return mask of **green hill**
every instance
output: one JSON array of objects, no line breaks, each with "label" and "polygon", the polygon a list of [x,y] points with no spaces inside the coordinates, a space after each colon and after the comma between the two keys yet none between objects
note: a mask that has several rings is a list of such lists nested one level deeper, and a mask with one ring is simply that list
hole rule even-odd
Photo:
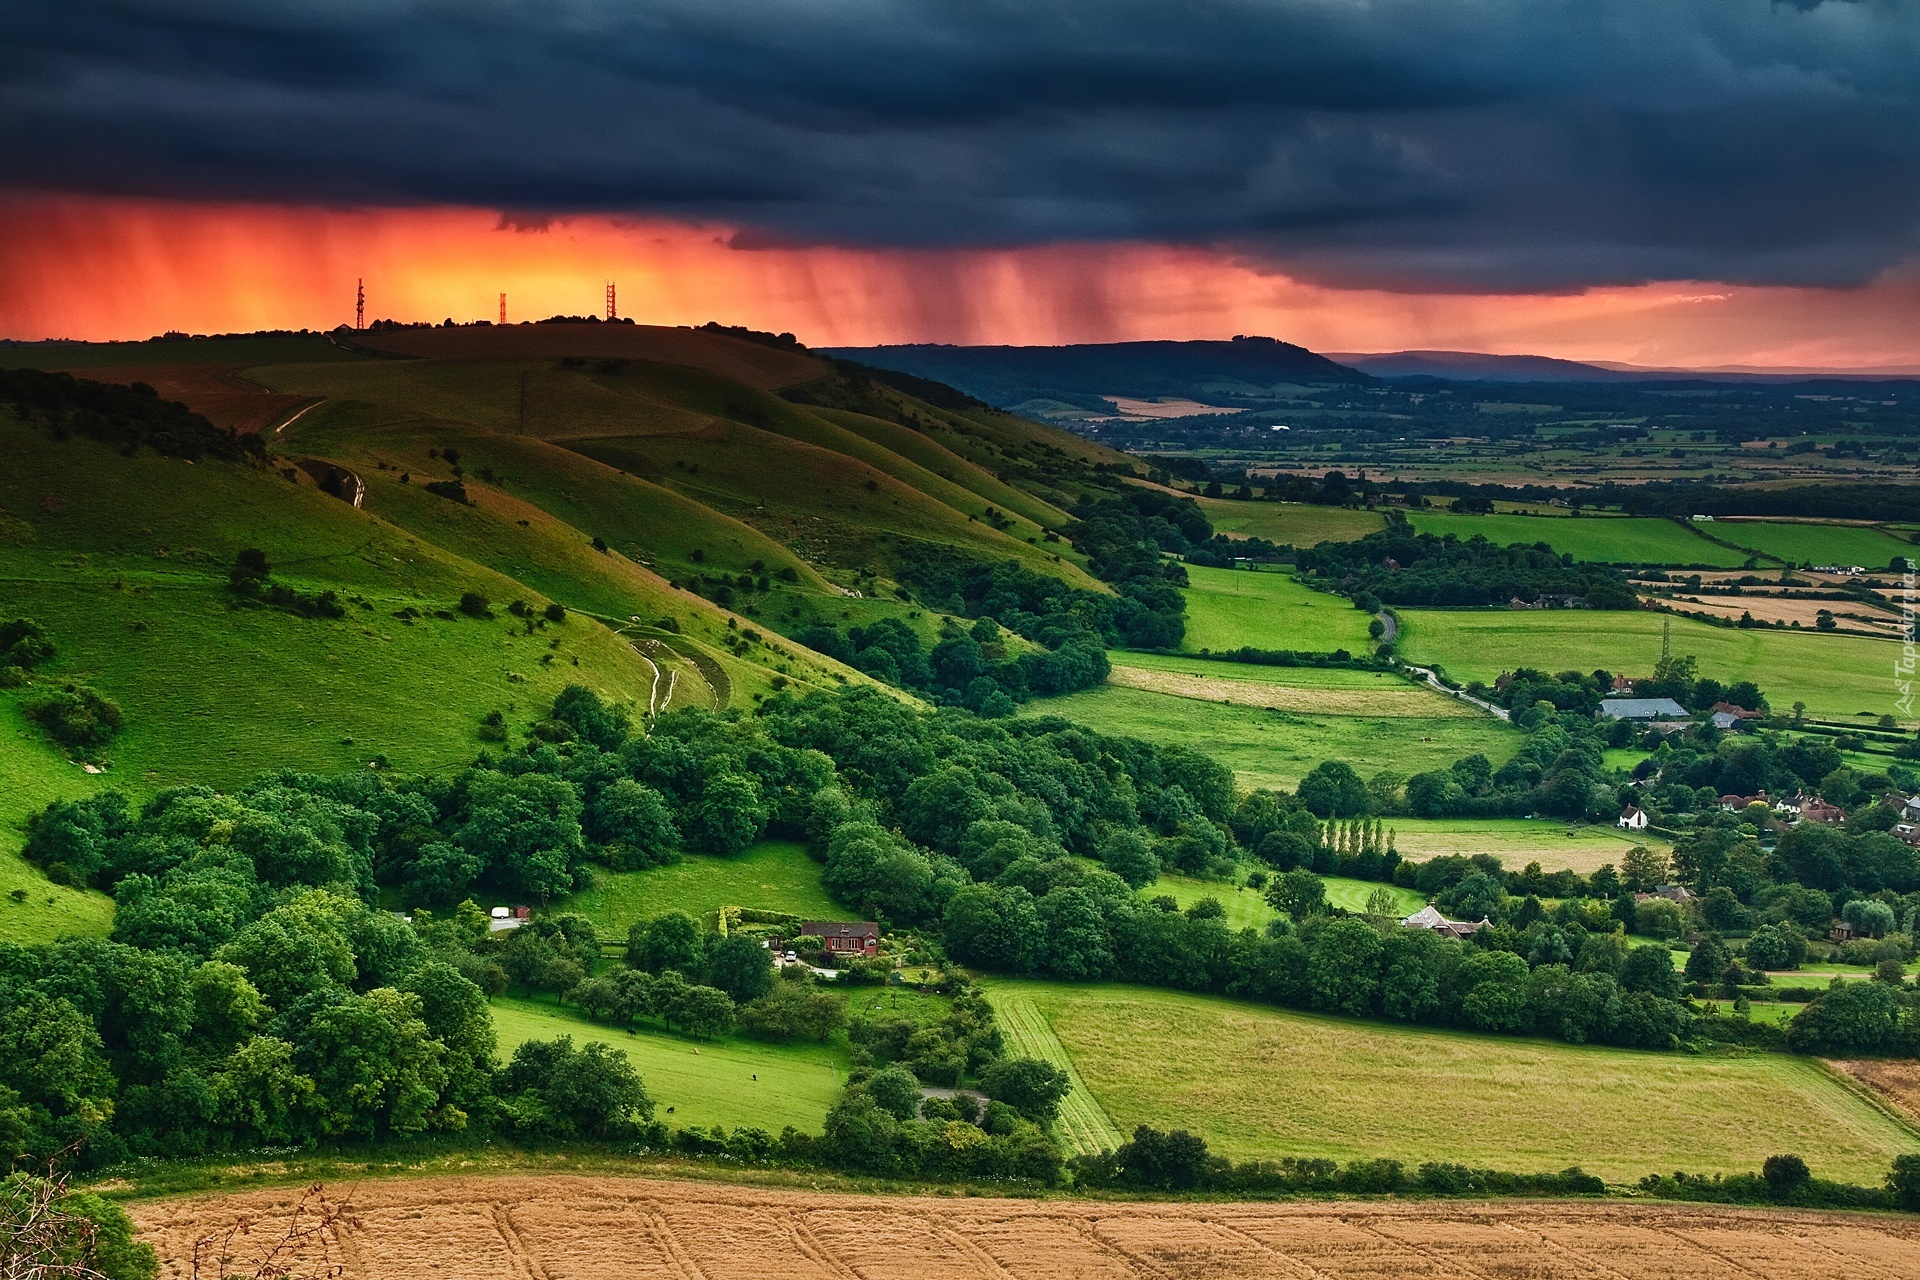
[{"label": "green hill", "polygon": [[[922,602],[899,566],[930,551],[967,563],[1013,562],[1082,590],[1106,591],[1058,531],[1081,494],[1104,492],[1121,454],[956,397],[947,408],[805,354],[714,332],[584,324],[366,334],[352,344],[314,335],[112,344],[47,343],[9,347],[5,364],[151,385],[239,431],[261,426],[266,457],[216,456],[129,436],[73,407],[0,409],[0,448],[19,463],[0,472],[0,566],[9,616],[36,618],[58,649],[23,688],[0,692],[0,889],[28,887],[0,929],[13,937],[105,928],[107,903],[47,883],[16,860],[25,817],[52,799],[111,785],[137,797],[183,782],[234,785],[270,768],[437,770],[522,739],[565,684],[580,683],[641,715],[683,705],[748,707],[779,687],[835,687],[869,678],[788,638],[820,622],[844,628],[894,617],[931,640],[943,602]],[[88,773],[27,721],[29,701],[73,683],[117,704],[126,722]],[[228,571],[243,548],[264,552],[283,606],[236,596]],[[323,597],[340,616],[306,616]],[[482,726],[498,712],[508,738]]]}]

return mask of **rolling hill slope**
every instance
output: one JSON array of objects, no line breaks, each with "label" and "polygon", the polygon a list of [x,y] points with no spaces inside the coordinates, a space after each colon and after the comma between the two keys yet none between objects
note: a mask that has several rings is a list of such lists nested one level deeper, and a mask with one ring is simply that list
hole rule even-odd
[{"label": "rolling hill slope", "polygon": [[[8,733],[0,736],[0,872],[33,878],[15,857],[25,817],[51,799],[112,785],[138,797],[187,781],[234,785],[270,768],[443,770],[503,743],[482,719],[500,712],[512,747],[567,683],[582,683],[640,715],[680,706],[745,707],[781,688],[837,687],[869,678],[787,638],[818,622],[846,627],[893,617],[931,638],[940,619],[897,574],[898,557],[931,549],[965,563],[1013,562],[1085,590],[1106,591],[1057,531],[1081,494],[1109,489],[1123,455],[956,397],[940,406],[811,355],[716,332],[573,324],[274,338],[8,348],[6,364],[140,376],[234,427],[264,426],[265,460],[169,457],[68,431],[41,412],[0,411],[0,449],[21,462],[0,472],[0,572],[9,616],[37,618],[58,648],[24,689],[0,692]],[[107,772],[89,774],[28,726],[23,709],[37,692],[71,683],[94,689],[121,707],[126,726],[98,755]],[[33,893],[54,899],[24,931],[105,926],[105,904],[39,883]],[[242,548],[263,551],[286,608],[238,597],[228,573]]]}]

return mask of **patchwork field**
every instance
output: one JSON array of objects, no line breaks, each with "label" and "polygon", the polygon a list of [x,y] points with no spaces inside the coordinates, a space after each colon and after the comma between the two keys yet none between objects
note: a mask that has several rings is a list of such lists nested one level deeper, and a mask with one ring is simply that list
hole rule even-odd
[{"label": "patchwork field", "polygon": [[1141,653],[1114,656],[1110,685],[1214,703],[1225,703],[1318,715],[1432,718],[1486,718],[1486,714],[1469,704],[1383,672],[1330,669],[1268,667]]},{"label": "patchwork field", "polygon": [[1712,1058],[1639,1052],[1352,1021],[1149,988],[992,980],[989,997],[1024,996],[1043,1014],[1097,1101],[1123,1132],[1143,1122],[1201,1133],[1215,1150],[1239,1159],[1302,1156],[1444,1160],[1523,1171],[1582,1167],[1610,1180],[1630,1180],[1652,1171],[1754,1171],[1770,1153],[1798,1152],[1819,1175],[1878,1183],[1894,1155],[1915,1149],[1920,1132],[1878,1108],[1811,1061],[1778,1055]]},{"label": "patchwork field", "polygon": [[1794,564],[1858,565],[1871,569],[1885,569],[1893,557],[1920,557],[1920,547],[1877,528],[1778,521],[1717,520],[1711,528],[1713,536]]},{"label": "patchwork field", "polygon": [[[1659,1204],[1554,1202],[1170,1203],[858,1195],[632,1177],[547,1176],[384,1178],[346,1188],[356,1220],[294,1262],[318,1272],[324,1252],[342,1276],[401,1280],[454,1273],[477,1280],[540,1277],[550,1280],[737,1280],[768,1276],[808,1280],[1201,1280],[1228,1276],[1259,1280],[1442,1280],[1467,1276],[1519,1280],[1648,1280],[1911,1275],[1920,1267],[1920,1227],[1906,1218]],[[195,1242],[246,1216],[255,1227],[236,1241],[236,1265],[252,1275],[259,1250],[283,1231],[300,1200],[300,1190],[283,1188],[132,1203],[129,1207],[143,1236],[157,1246],[167,1280],[190,1275]]]},{"label": "patchwork field", "polygon": [[1500,859],[1506,867],[1516,870],[1537,859],[1545,871],[1568,870],[1589,874],[1603,864],[1620,865],[1627,850],[1638,844],[1661,851],[1670,848],[1669,843],[1646,832],[1629,833],[1610,826],[1565,823],[1557,820],[1434,818],[1399,817],[1383,820],[1396,831],[1396,846],[1404,858],[1418,862],[1435,856],[1489,854]]},{"label": "patchwork field", "polygon": [[705,1043],[647,1028],[634,1033],[589,1021],[570,1008],[550,1002],[502,997],[491,1002],[500,1058],[505,1062],[520,1043],[571,1035],[578,1046],[599,1040],[624,1053],[639,1072],[661,1118],[675,1125],[758,1127],[777,1135],[786,1124],[816,1134],[845,1082],[845,1048],[811,1043],[769,1044],[734,1036]]},{"label": "patchwork field", "polygon": [[1444,536],[1451,533],[1464,541],[1478,534],[1498,545],[1546,542],[1560,553],[1571,553],[1579,560],[1621,564],[1738,567],[1749,558],[1747,553],[1719,545],[1672,521],[1651,517],[1592,517],[1454,514],[1449,512],[1413,512],[1408,517],[1417,532]]},{"label": "patchwork field", "polygon": [[1205,498],[1194,498],[1217,532],[1233,536],[1260,538],[1280,544],[1306,548],[1324,541],[1354,541],[1385,528],[1384,517],[1378,512],[1302,504]]},{"label": "patchwork field", "polygon": [[1188,565],[1186,650],[1230,650],[1242,647],[1324,653],[1343,648],[1356,653],[1370,651],[1368,624],[1372,619],[1343,598],[1304,587],[1287,573],[1219,569]]},{"label": "patchwork field", "polygon": [[1506,761],[1519,742],[1517,731],[1489,717],[1457,715],[1450,700],[1434,698],[1438,716],[1318,716],[1244,705],[1215,705],[1199,716],[1193,699],[1111,685],[1080,693],[1036,701],[1021,709],[1024,715],[1060,715],[1100,732],[1190,746],[1205,752],[1234,771],[1241,787],[1295,787],[1306,773],[1323,760],[1345,760],[1365,777],[1384,770],[1405,774],[1446,767],[1468,754],[1483,753],[1497,764]]},{"label": "patchwork field", "polygon": [[[1538,612],[1405,610],[1399,614],[1403,629],[1402,650],[1410,661],[1441,664],[1453,679],[1492,682],[1502,671],[1528,666],[1550,671],[1603,669],[1635,676],[1649,675],[1659,656],[1664,615],[1646,611],[1555,610]],[[1866,637],[1729,629],[1674,617],[1672,621],[1672,652],[1697,656],[1701,673],[1728,683],[1753,679],[1777,709],[1804,700],[1811,715],[1841,719],[1898,712],[1892,675],[1899,648],[1895,642]]]},{"label": "patchwork field", "polygon": [[592,885],[568,897],[557,909],[587,915],[606,940],[623,942],[629,925],[672,910],[682,910],[698,917],[731,905],[794,913],[813,918],[839,918],[846,909],[835,906],[822,887],[820,865],[797,843],[767,841],[730,858],[689,853],[678,862],[638,872],[599,872]]}]

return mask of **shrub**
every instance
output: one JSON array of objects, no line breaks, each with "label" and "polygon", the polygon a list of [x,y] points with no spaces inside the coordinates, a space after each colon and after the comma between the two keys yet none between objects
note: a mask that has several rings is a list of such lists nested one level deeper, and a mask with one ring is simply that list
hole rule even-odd
[{"label": "shrub", "polygon": [[123,727],[124,717],[118,705],[87,686],[70,684],[58,690],[42,693],[28,700],[24,709],[28,717],[42,728],[55,742],[77,754],[88,754],[105,745]]},{"label": "shrub", "polygon": [[493,615],[490,608],[490,601],[482,594],[469,590],[461,596],[457,607],[462,614],[475,618],[491,618]]}]

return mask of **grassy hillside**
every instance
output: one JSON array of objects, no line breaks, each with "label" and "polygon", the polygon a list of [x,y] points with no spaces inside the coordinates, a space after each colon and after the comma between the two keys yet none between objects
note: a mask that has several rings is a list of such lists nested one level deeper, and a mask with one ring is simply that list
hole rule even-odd
[{"label": "grassy hillside", "polygon": [[1099,1106],[1123,1133],[1142,1123],[1197,1132],[1217,1152],[1240,1159],[1298,1156],[1450,1161],[1515,1170],[1557,1170],[1575,1164],[1611,1180],[1629,1180],[1651,1171],[1750,1172],[1772,1153],[1798,1151],[1820,1176],[1874,1182],[1896,1154],[1914,1149],[1915,1132],[1808,1060],[1777,1055],[1702,1058],[1503,1038],[1332,1018],[1149,988],[995,980],[987,987],[993,1001],[1024,997],[1044,1016]]},{"label": "grassy hillside", "polygon": [[1740,520],[1715,522],[1709,529],[1713,536],[1793,564],[1840,564],[1884,569],[1893,557],[1911,558],[1920,556],[1920,550],[1905,539],[1878,529],[1866,527]]},{"label": "grassy hillside", "polygon": [[1203,497],[1196,500],[1216,530],[1231,537],[1257,537],[1280,544],[1306,547],[1325,541],[1353,541],[1385,528],[1384,517],[1378,512],[1327,506]]}]

